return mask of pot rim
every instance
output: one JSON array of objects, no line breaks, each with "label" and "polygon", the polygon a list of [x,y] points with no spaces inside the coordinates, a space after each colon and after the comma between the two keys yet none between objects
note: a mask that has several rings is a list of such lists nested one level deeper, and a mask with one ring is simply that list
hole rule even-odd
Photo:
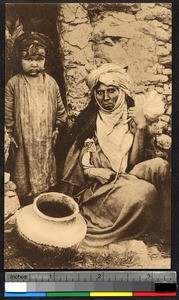
[{"label": "pot rim", "polygon": [[[67,195],[62,193],[52,192],[47,192],[39,195],[34,199],[33,206],[34,211],[42,218],[50,221],[57,222],[62,222],[69,221],[75,218],[79,212],[79,207],[78,205],[73,198]],[[69,216],[58,218],[48,216],[42,213],[38,208],[37,203],[40,197],[45,196],[47,195],[53,195],[60,196],[58,195],[64,196],[70,199],[70,200],[73,204],[75,206],[75,210],[74,213]]]}]

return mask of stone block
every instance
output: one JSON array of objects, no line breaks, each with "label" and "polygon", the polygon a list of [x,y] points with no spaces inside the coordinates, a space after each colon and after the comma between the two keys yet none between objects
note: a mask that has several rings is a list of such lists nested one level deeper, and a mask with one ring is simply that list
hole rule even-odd
[{"label": "stone block", "polygon": [[164,89],[163,94],[166,95],[171,95],[172,91],[172,87],[170,83],[170,85],[164,84]]},{"label": "stone block", "polygon": [[162,94],[164,89],[161,87],[156,86],[158,87],[155,88],[157,92]]},{"label": "stone block", "polygon": [[159,63],[163,65],[170,66],[171,66],[172,62],[172,56],[170,55],[168,55],[164,57],[160,57],[159,59]]},{"label": "stone block", "polygon": [[166,69],[163,69],[163,74],[166,75],[171,75],[172,73],[172,69],[168,68],[164,68]]},{"label": "stone block", "polygon": [[157,64],[156,73],[159,74],[163,74],[163,72],[164,66],[159,64],[158,62]]},{"label": "stone block", "polygon": [[167,44],[162,41],[156,41],[156,44],[160,46],[165,46]]},{"label": "stone block", "polygon": [[170,26],[166,24],[163,24],[162,28],[166,30],[169,30]]},{"label": "stone block", "polygon": [[160,56],[165,56],[169,54],[170,52],[167,48],[160,46],[156,48],[156,54]]},{"label": "stone block", "polygon": [[165,45],[167,49],[171,52],[172,50],[172,44],[170,43],[166,43]]},{"label": "stone block", "polygon": [[172,113],[172,105],[169,105],[168,110],[167,108],[166,114],[171,115]]},{"label": "stone block", "polygon": [[155,29],[149,34],[159,40],[164,41],[165,41],[165,42],[170,40],[171,38],[171,33],[161,28],[156,27]]}]

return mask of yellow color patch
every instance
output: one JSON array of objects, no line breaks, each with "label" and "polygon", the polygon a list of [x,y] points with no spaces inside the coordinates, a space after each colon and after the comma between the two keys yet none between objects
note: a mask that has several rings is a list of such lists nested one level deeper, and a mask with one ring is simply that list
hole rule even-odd
[{"label": "yellow color patch", "polygon": [[128,296],[133,296],[133,292],[90,292],[90,297],[116,297],[125,296],[130,297]]}]

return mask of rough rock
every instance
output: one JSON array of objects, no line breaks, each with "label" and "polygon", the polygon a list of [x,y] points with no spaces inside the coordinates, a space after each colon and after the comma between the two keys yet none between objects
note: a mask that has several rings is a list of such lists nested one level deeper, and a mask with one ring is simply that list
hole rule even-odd
[{"label": "rough rock", "polygon": [[164,84],[164,89],[163,94],[166,95],[171,95],[172,91],[172,87],[171,84],[167,85],[169,84]]},{"label": "rough rock", "polygon": [[65,53],[65,58],[67,67],[74,65],[74,66],[79,65],[86,65],[87,62],[92,62],[94,58],[94,54],[92,50],[92,44],[90,43],[88,43],[88,45],[82,49],[79,49],[78,47],[70,45],[68,45],[68,51],[69,52]]},{"label": "rough rock", "polygon": [[132,14],[121,12],[117,12],[112,14],[113,16],[114,17],[121,21],[126,22],[131,22],[135,21],[135,16]]},{"label": "rough rock", "polygon": [[165,30],[169,30],[170,26],[166,24],[165,24],[161,27]]},{"label": "rough rock", "polygon": [[[76,3],[70,11],[71,4],[60,4],[60,10],[59,24],[57,21],[58,30],[61,34],[59,41],[62,51],[62,61],[66,86],[66,90],[67,104],[70,122],[72,122],[76,116],[88,103],[89,99],[87,95],[89,91],[84,81],[85,76],[94,68],[106,62],[114,62],[124,66],[128,65],[128,73],[133,80],[132,93],[146,92],[154,88],[162,95],[164,91],[165,104],[171,103],[169,88],[164,88],[164,84],[168,85],[171,81],[171,67],[172,57],[170,53],[172,49],[171,40],[171,5],[163,3],[142,3],[138,4],[128,3]],[[87,35],[83,33],[87,30]],[[82,67],[82,70],[77,68]]]},{"label": "rough rock", "polygon": [[5,192],[8,191],[15,191],[16,189],[16,185],[11,181],[7,181],[9,182],[5,183],[4,190],[5,188]]},{"label": "rough rock", "polygon": [[[78,5],[75,16],[76,16],[76,18],[82,19],[87,18],[88,13],[87,12],[83,7],[84,6],[82,6],[78,4]],[[69,4],[70,6],[72,5],[70,4]]]},{"label": "rough rock", "polygon": [[122,11],[127,10],[129,12],[133,12],[135,13],[141,9],[141,4],[139,3],[89,3],[88,6],[88,11],[103,11],[101,12],[108,10],[112,10]]},{"label": "rough rock", "polygon": [[4,232],[6,233],[10,233],[14,230],[15,226],[15,219],[16,221],[15,215],[13,215],[7,219],[6,220],[4,223]]},{"label": "rough rock", "polygon": [[172,106],[170,105],[166,112],[166,114],[171,115],[172,113]]},{"label": "rough rock", "polygon": [[170,95],[171,96],[167,96],[167,101],[168,103],[172,101],[172,96]]},{"label": "rough rock", "polygon": [[109,17],[103,19],[102,21],[97,23],[97,25],[95,25],[93,33],[93,38],[97,36],[99,36],[100,38],[101,35],[105,37],[119,37],[130,38],[134,36],[135,32],[135,31],[132,26],[129,26],[130,23],[120,21],[111,16],[107,16]]},{"label": "rough rock", "polygon": [[142,3],[141,6],[142,9],[151,8],[155,7],[155,3]]},{"label": "rough rock", "polygon": [[169,9],[170,11],[172,8],[172,3],[165,3],[161,2],[163,3],[157,3],[157,5],[162,6]]},{"label": "rough rock", "polygon": [[136,21],[134,24],[136,30],[137,30],[145,34],[153,36],[155,39],[160,40],[166,42],[168,42],[171,38],[171,33],[168,31],[167,31],[160,27],[154,25],[153,21]]},{"label": "rough rock", "polygon": [[171,75],[172,73],[172,69],[168,68],[164,69],[163,70],[163,74],[166,75]]},{"label": "rough rock", "polygon": [[117,63],[123,67],[126,67],[124,66],[128,65],[128,58],[126,52],[120,44],[118,42],[111,48],[112,47],[104,44],[98,46],[98,50],[101,52],[101,56],[107,60],[109,62]]},{"label": "rough rock", "polygon": [[169,66],[167,65],[171,66],[172,62],[172,56],[171,55],[167,55],[169,56],[161,57],[159,59],[159,63],[163,65],[166,65]]},{"label": "rough rock", "polygon": [[171,52],[172,50],[172,44],[170,43],[166,43],[165,45],[167,49]]},{"label": "rough rock", "polygon": [[157,47],[156,50],[156,54],[160,56],[165,56],[169,54],[170,52],[167,48],[163,47],[159,46],[161,47]]},{"label": "rough rock", "polygon": [[4,215],[5,221],[11,216],[15,214],[15,213],[20,207],[19,199],[17,195],[16,195],[12,197],[6,196],[4,198]]},{"label": "rough rock", "polygon": [[88,45],[89,40],[91,36],[92,30],[91,26],[87,24],[80,24],[76,26],[75,27],[72,31],[71,31],[64,34],[63,37],[64,41],[65,41],[70,44],[74,46],[76,46],[82,49],[86,46]]},{"label": "rough rock", "polygon": [[112,39],[108,37],[104,39],[104,44],[111,46],[114,46],[115,45]]},{"label": "rough rock", "polygon": [[61,10],[61,14],[64,18],[66,23],[67,22],[68,23],[69,21],[69,23],[75,20],[75,16],[78,6],[79,5],[74,3],[73,5],[62,3],[64,4],[60,7],[62,8]]},{"label": "rough rock", "polygon": [[10,191],[5,191],[5,196],[12,197],[16,196],[16,192],[12,191],[8,190]]},{"label": "rough rock", "polygon": [[161,148],[166,150],[170,149],[171,145],[171,137],[165,134],[161,134],[161,135],[156,137],[157,145]]},{"label": "rough rock", "polygon": [[157,92],[162,94],[164,89],[162,87],[158,87],[157,85],[156,90]]},{"label": "rough rock", "polygon": [[142,9],[144,10],[139,11],[136,15],[136,20],[153,20],[158,19],[156,20],[162,21],[167,24],[171,25],[171,10],[168,9],[168,8],[155,5],[155,7],[151,8],[147,7],[147,6]]},{"label": "rough rock", "polygon": [[73,24],[77,24],[88,23],[88,19],[86,18],[80,18],[82,19],[78,18],[76,19],[71,23]]},{"label": "rough rock", "polygon": [[156,44],[160,46],[165,46],[170,43],[163,43],[165,42],[158,40],[160,41],[156,41]]},{"label": "rough rock", "polygon": [[9,182],[10,178],[10,173],[5,172],[4,177],[4,182],[5,184]]},{"label": "rough rock", "polygon": [[148,82],[150,84],[158,84],[160,81],[160,83],[164,83],[168,81],[168,77],[165,75],[155,74],[157,75],[151,74],[147,74],[145,79],[142,80],[142,82],[145,81],[143,82]]}]

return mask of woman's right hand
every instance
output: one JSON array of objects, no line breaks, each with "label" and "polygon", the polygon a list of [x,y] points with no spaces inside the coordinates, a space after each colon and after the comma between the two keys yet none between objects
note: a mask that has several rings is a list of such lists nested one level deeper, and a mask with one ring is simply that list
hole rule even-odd
[{"label": "woman's right hand", "polygon": [[111,169],[99,168],[89,168],[85,170],[85,174],[87,174],[90,178],[94,178],[98,180],[103,184],[105,184],[109,182],[113,179],[114,179],[115,176],[115,172],[110,170]]}]

